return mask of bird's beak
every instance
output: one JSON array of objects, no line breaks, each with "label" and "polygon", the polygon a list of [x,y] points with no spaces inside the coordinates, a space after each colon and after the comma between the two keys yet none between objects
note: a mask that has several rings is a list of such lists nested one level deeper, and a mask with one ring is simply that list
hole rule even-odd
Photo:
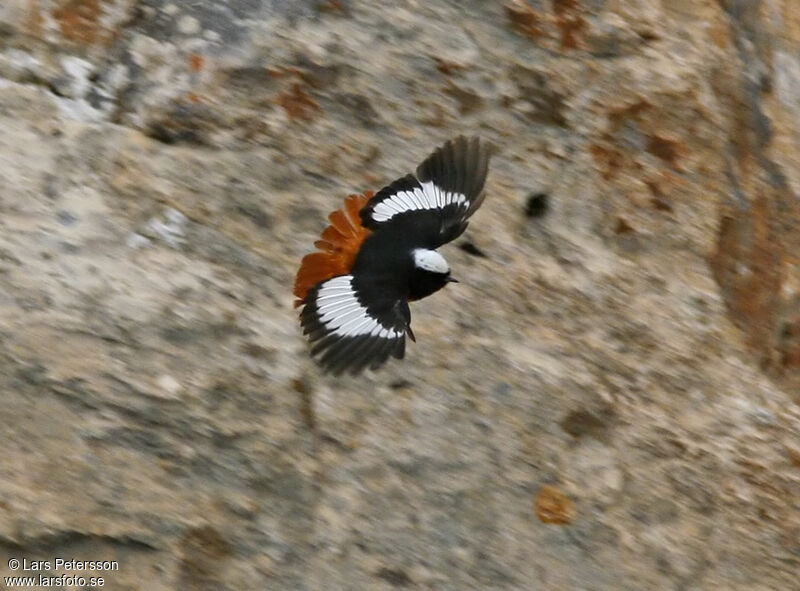
[{"label": "bird's beak", "polygon": [[450,283],[458,283],[460,282],[456,279],[451,277],[448,277],[447,280]]}]

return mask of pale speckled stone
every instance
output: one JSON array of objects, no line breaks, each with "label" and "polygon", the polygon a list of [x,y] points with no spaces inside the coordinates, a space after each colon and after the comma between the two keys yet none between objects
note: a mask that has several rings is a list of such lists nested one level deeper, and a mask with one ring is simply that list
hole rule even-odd
[{"label": "pale speckled stone", "polygon": [[178,24],[178,28],[181,33],[188,35],[194,34],[199,32],[200,28],[200,24],[197,19],[189,15],[185,15],[179,19]]},{"label": "pale speckled stone", "polygon": [[[107,589],[439,589],[747,590],[793,588],[798,567],[796,434],[800,432],[797,369],[790,366],[798,299],[796,216],[798,23],[792,0],[740,3],[703,1],[526,1],[538,18],[536,30],[519,28],[501,3],[463,1],[379,3],[362,1],[76,2],[0,2],[0,436],[0,575],[10,557],[119,559]],[[483,205],[465,236],[486,258],[447,245],[442,251],[461,283],[411,306],[418,343],[409,343],[406,360],[356,378],[323,377],[308,357],[290,292],[295,268],[346,194],[378,187],[410,170],[439,143],[460,133],[482,135],[497,145]],[[555,485],[575,502],[574,521],[550,526],[534,515],[530,500],[545,485]],[[530,219],[523,214],[530,194],[547,193],[546,214]]]}]

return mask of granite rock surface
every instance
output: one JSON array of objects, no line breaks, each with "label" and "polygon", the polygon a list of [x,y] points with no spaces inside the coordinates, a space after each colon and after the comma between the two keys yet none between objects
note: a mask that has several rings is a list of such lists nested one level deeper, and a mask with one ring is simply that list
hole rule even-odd
[{"label": "granite rock surface", "polygon": [[[272,590],[405,589],[770,591],[796,589],[800,560],[800,17],[795,0],[517,0],[500,1],[234,0],[11,0],[0,4],[0,397],[0,577],[9,575],[9,558],[117,560],[120,570],[104,573],[106,589]],[[465,236],[443,250],[461,283],[411,307],[416,336],[405,361],[357,378],[327,378],[309,360],[292,305],[291,285],[298,264],[345,195],[379,187],[412,169],[433,147],[460,133],[481,135],[497,145],[484,202]]]}]

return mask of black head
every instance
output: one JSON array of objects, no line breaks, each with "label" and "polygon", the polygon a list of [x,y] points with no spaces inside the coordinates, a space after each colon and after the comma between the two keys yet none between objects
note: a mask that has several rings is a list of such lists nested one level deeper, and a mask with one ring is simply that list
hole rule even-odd
[{"label": "black head", "polygon": [[451,278],[449,266],[443,257],[436,250],[422,249],[417,249],[412,252],[412,260],[413,264],[409,282],[409,300],[416,300],[426,297],[444,287],[448,283],[457,281]]}]

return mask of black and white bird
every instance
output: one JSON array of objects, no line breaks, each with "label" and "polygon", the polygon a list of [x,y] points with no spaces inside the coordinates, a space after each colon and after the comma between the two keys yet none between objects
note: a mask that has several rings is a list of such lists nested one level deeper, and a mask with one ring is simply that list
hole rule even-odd
[{"label": "black and white bird", "polygon": [[409,174],[391,183],[376,194],[350,195],[342,208],[329,215],[330,224],[314,245],[321,250],[304,257],[295,282],[296,307],[303,306],[300,316],[302,327],[312,345],[311,353],[325,369],[337,375],[347,371],[355,375],[367,367],[376,369],[390,357],[404,358],[406,335],[414,341],[408,302],[429,296],[453,281],[447,261],[436,249],[461,235],[467,227],[469,217],[481,206],[491,147],[479,139],[460,136],[437,149],[417,168],[416,175]]}]

